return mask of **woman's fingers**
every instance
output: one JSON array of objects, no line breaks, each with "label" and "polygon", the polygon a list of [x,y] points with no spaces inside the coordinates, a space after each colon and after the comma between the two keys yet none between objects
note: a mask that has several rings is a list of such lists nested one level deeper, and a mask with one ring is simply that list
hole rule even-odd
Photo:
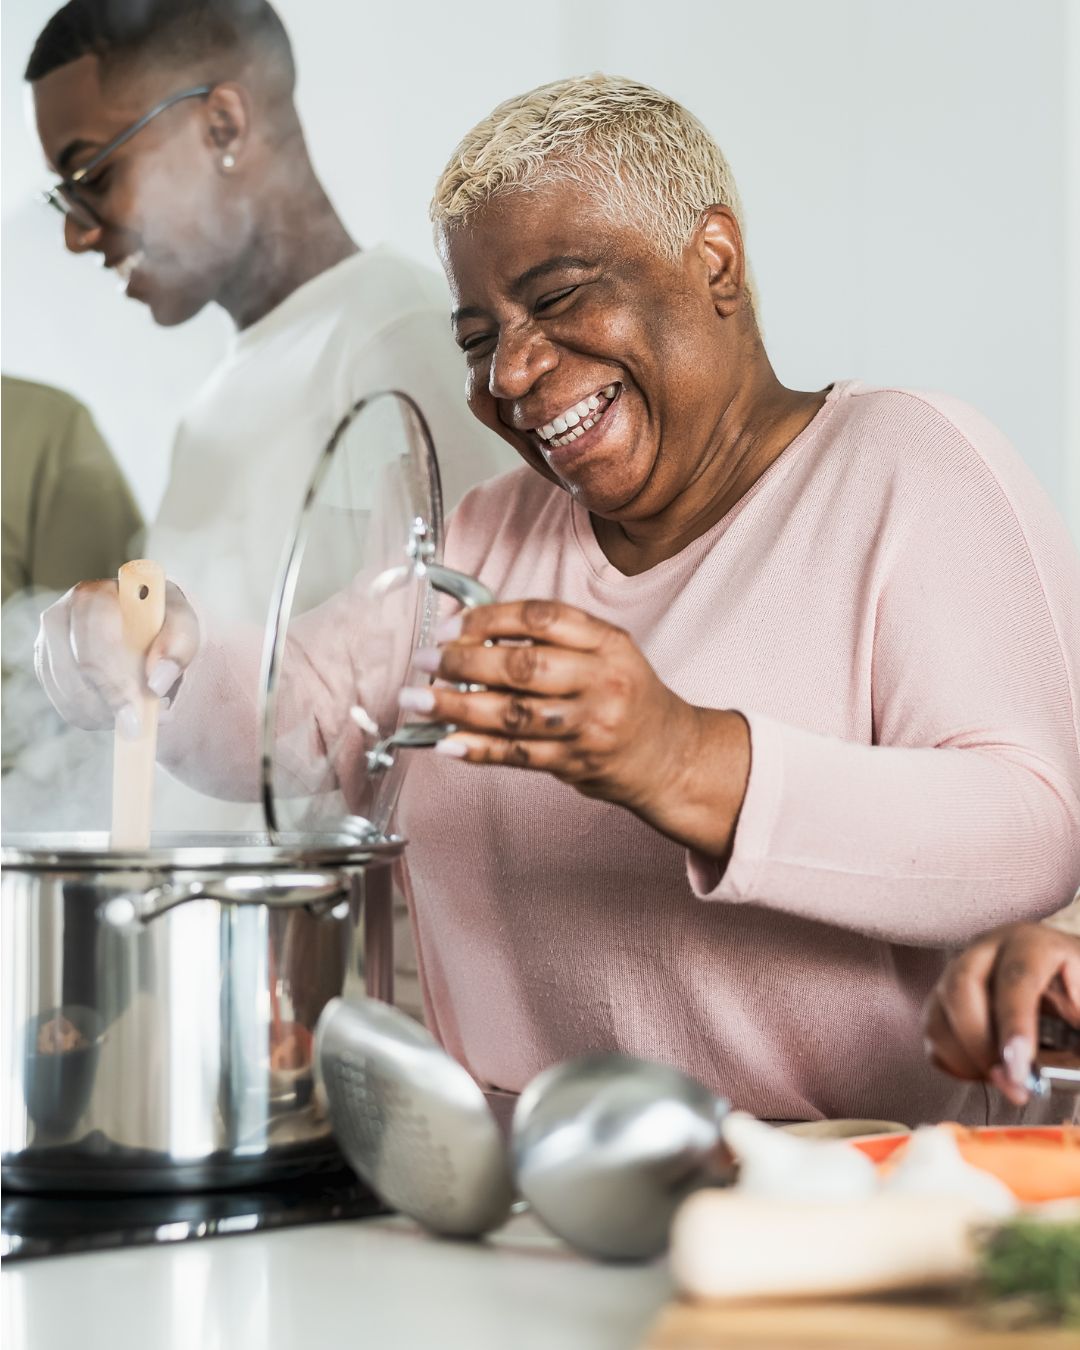
[{"label": "woman's fingers", "polygon": [[991,992],[994,1022],[1003,1065],[1010,1082],[1022,1090],[1031,1072],[1033,1058],[1038,1042],[1038,1015],[1043,998],[1059,981],[1064,982],[1071,966],[1080,966],[1080,942],[1041,924],[1015,928],[1001,946],[993,974]]},{"label": "woman's fingers", "polygon": [[931,998],[924,1020],[925,1051],[933,1064],[954,1077],[965,1080],[979,1080],[984,1074],[970,1057],[961,1041],[956,1036],[937,992]]},{"label": "woman's fingers", "polygon": [[1016,1105],[1023,1105],[1029,1096],[1027,1086],[1038,1041],[1038,1016],[1043,1003],[1066,1015],[1066,1020],[1080,1019],[1080,940],[1041,924],[1018,924],[990,933],[948,964],[928,1004],[925,1025],[928,1053],[933,1061],[956,1077],[987,1079]]},{"label": "woman's fingers", "polygon": [[998,948],[992,937],[975,943],[949,963],[934,990],[925,1023],[925,1033],[933,1051],[950,1071],[963,1078],[983,1078],[997,1058],[989,995],[989,982]]},{"label": "woman's fingers", "polygon": [[1065,1021],[1071,1027],[1080,1027],[1080,959],[1078,959],[1070,982],[1070,971],[1067,966],[1056,976],[1044,995],[1044,1003],[1048,1011]]},{"label": "woman's fingers", "polygon": [[606,672],[639,655],[625,632],[572,607],[540,599],[478,607],[442,624],[434,634],[442,647],[421,649],[414,658],[414,667],[458,684],[481,684],[491,688],[518,690],[535,695],[567,696],[593,689]]},{"label": "woman's fingers", "polygon": [[[405,707],[442,718],[461,730],[438,745],[440,754],[459,756],[471,763],[524,767],[547,772],[587,795],[626,806],[662,832],[720,858],[728,855],[749,771],[749,732],[738,714],[695,709],[666,687],[628,633],[567,605],[534,600],[481,607],[437,628],[434,637],[445,646],[416,653],[413,666],[449,682],[482,688],[464,694],[461,690],[406,691]],[[708,741],[710,754],[702,754],[703,739]]]},{"label": "woman's fingers", "polygon": [[576,699],[536,698],[521,694],[489,691],[468,693],[442,688],[409,689],[402,691],[399,701],[402,707],[455,725],[463,730],[518,738],[565,739],[575,736],[580,728],[581,706]]},{"label": "woman's fingers", "polygon": [[578,776],[582,758],[563,740],[524,739],[459,732],[444,739],[435,746],[435,752],[449,757],[460,758],[471,763],[539,770],[573,782]]},{"label": "woman's fingers", "polygon": [[456,684],[479,684],[494,688],[518,690],[535,695],[566,696],[575,694],[587,688],[593,674],[589,657],[577,651],[537,645],[485,647],[455,643],[440,649],[422,649],[415,654],[413,666]]},{"label": "woman's fingers", "polygon": [[579,609],[555,601],[531,599],[483,606],[458,614],[438,626],[434,638],[441,643],[458,642],[468,645],[500,640],[526,640],[584,652],[597,651],[621,631]]}]

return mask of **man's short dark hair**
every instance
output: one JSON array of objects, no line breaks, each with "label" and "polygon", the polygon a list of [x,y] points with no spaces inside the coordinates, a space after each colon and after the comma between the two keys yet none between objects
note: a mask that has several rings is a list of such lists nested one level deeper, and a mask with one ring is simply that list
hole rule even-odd
[{"label": "man's short dark hair", "polygon": [[96,55],[104,65],[133,63],[179,69],[211,66],[223,56],[255,60],[281,92],[291,94],[296,80],[290,41],[279,17],[267,0],[71,0],[51,17],[39,35],[26,67],[25,78],[33,82],[87,55]]}]

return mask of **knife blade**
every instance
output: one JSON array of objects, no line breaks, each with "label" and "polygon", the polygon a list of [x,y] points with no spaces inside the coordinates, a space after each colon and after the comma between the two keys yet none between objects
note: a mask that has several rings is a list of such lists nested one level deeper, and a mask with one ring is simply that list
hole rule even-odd
[{"label": "knife blade", "polygon": [[[1080,1064],[1036,1062],[1026,1085],[1032,1095],[1044,1098],[1055,1092],[1080,1093]],[[1080,1027],[1072,1027],[1060,1017],[1044,1013],[1039,1020],[1039,1051],[1048,1051],[1056,1059],[1080,1059]]]}]

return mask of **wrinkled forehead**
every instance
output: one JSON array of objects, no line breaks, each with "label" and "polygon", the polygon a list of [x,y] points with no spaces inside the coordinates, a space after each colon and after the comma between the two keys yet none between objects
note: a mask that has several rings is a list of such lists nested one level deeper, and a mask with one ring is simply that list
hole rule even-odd
[{"label": "wrinkled forehead", "polygon": [[32,84],[32,105],[37,132],[49,166],[61,173],[69,171],[81,150],[83,157],[106,144],[146,111],[153,99],[154,78],[151,72],[139,73],[129,70],[111,70],[105,79],[100,58],[87,55],[54,70]]},{"label": "wrinkled forehead", "polygon": [[639,224],[612,210],[611,202],[576,181],[552,181],[540,187],[522,188],[500,194],[463,218],[438,223],[435,240],[455,304],[475,304],[513,290],[522,276],[554,259],[565,258],[599,263],[612,257],[656,254],[656,246]]}]

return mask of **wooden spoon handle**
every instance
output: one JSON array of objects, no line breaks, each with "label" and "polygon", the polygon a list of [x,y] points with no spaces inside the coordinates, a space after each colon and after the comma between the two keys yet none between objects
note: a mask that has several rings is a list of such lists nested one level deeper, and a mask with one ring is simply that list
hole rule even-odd
[{"label": "wooden spoon handle", "polygon": [[139,674],[143,687],[140,697],[141,730],[136,740],[128,739],[116,731],[114,737],[114,753],[111,845],[112,849],[139,850],[148,848],[150,844],[159,700],[146,687],[142,664],[145,654],[164,623],[166,578],[163,570],[156,562],[137,560],[121,566],[118,576],[119,596],[125,645],[139,658]]}]

